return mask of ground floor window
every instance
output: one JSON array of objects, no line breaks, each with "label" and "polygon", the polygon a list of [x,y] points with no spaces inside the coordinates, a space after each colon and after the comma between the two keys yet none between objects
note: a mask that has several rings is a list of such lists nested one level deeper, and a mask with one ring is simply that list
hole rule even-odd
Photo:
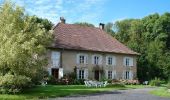
[{"label": "ground floor window", "polygon": [[125,71],[125,79],[130,79],[130,71]]},{"label": "ground floor window", "polygon": [[85,74],[84,76],[85,71],[83,70],[79,70],[78,74],[79,72],[78,77],[80,79],[84,79]]},{"label": "ground floor window", "polygon": [[112,71],[108,71],[108,79],[112,79]]}]

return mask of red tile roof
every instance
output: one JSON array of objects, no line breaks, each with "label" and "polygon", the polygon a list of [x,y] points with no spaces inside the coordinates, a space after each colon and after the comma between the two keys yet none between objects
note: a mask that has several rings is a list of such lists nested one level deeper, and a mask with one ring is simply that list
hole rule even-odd
[{"label": "red tile roof", "polygon": [[139,54],[131,50],[121,43],[116,39],[105,32],[102,29],[98,28],[83,26],[72,24],[68,24],[58,23],[54,29],[55,42],[53,46],[53,48],[62,48],[66,49],[81,50],[95,51],[104,52],[116,53],[129,54],[134,54],[134,55]]}]

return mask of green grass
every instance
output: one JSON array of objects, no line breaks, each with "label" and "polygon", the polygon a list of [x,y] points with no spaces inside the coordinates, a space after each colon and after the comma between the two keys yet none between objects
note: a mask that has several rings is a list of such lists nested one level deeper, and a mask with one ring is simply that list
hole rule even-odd
[{"label": "green grass", "polygon": [[65,85],[49,85],[44,87],[42,86],[37,86],[33,88],[28,89],[24,91],[23,92],[23,93],[16,95],[0,94],[0,100],[2,99],[5,100],[14,100],[18,99],[16,100],[32,99],[47,98],[51,98],[67,96],[72,95],[81,95],[96,93],[109,91],[113,90],[128,89],[141,88],[144,86],[140,85],[128,85],[125,87],[112,87],[96,88],[90,88],[86,87],[83,85],[67,85],[69,86]]},{"label": "green grass", "polygon": [[168,91],[166,87],[162,87],[156,90],[154,90],[150,92],[151,94],[163,97],[170,97],[170,93]]}]

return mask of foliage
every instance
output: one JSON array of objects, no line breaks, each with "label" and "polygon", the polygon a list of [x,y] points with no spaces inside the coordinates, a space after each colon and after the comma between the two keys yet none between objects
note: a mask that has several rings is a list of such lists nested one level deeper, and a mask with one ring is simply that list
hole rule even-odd
[{"label": "foliage", "polygon": [[18,75],[13,75],[8,73],[8,74],[3,75],[5,76],[0,76],[0,81],[1,79],[0,84],[0,93],[14,93],[14,94],[18,92],[21,92],[19,91],[26,87],[30,86],[31,80],[29,77]]},{"label": "foliage", "polygon": [[[46,46],[51,43],[52,36],[51,32],[46,29],[45,30],[45,26],[35,20],[35,16],[29,16],[24,13],[24,9],[14,5],[7,1],[0,7],[0,29],[1,27],[0,34],[0,39],[1,37],[0,46],[0,55],[1,53],[0,60],[0,72],[1,78],[5,78],[8,73],[12,73],[10,74],[15,76],[11,76],[9,77],[14,77],[15,80],[16,76],[19,77],[19,80],[24,80],[24,78],[27,83],[26,78],[30,78],[32,82],[40,81],[43,77],[43,73],[44,67],[47,63],[47,59],[45,57],[46,50]],[[22,84],[25,84],[22,81],[16,81],[21,83]],[[18,83],[13,87],[19,87],[16,85],[20,84]],[[13,86],[9,88],[11,88],[14,86],[10,85],[8,86]],[[21,86],[25,87],[23,86],[25,85],[20,85]],[[21,88],[20,86],[19,89]]]},{"label": "foliage", "polygon": [[152,86],[160,86],[161,84],[161,82],[159,78],[156,78],[152,80],[151,79],[150,84]]},{"label": "foliage", "polygon": [[83,26],[94,27],[94,25],[86,22],[76,22],[75,24]]},{"label": "foliage", "polygon": [[113,26],[114,24],[109,22],[109,23],[106,24],[104,28],[105,31],[109,34],[113,36],[115,35],[115,32],[113,30]]},{"label": "foliage", "polygon": [[154,77],[158,77],[162,79],[167,79],[170,74],[170,61],[169,63],[170,57],[170,13],[166,13],[162,15],[160,15],[156,13],[145,17],[141,19],[126,19],[121,21],[117,21],[114,26],[115,28],[115,34],[114,36],[120,41],[126,45],[133,50],[141,54],[142,55],[138,56],[137,62],[138,78],[143,81],[150,80],[154,78]]},{"label": "foliage", "polygon": [[170,88],[170,82],[168,82],[167,87],[169,90]]}]

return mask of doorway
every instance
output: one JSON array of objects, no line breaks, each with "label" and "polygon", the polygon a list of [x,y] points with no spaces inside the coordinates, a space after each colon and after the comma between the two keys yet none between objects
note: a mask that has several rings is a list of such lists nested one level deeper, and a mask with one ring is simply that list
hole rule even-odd
[{"label": "doorway", "polygon": [[53,68],[52,69],[52,77],[53,75],[55,79],[58,79],[59,77],[59,69]]},{"label": "doorway", "polygon": [[95,80],[98,80],[99,82],[99,70],[95,70],[94,75]]}]

